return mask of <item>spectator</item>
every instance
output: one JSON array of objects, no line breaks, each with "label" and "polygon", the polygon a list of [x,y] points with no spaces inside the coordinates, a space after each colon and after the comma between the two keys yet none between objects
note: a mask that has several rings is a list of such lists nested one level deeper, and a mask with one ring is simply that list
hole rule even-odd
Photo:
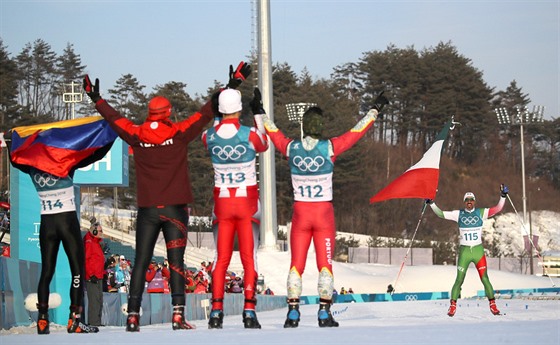
[{"label": "spectator", "polygon": [[242,293],[243,291],[243,280],[241,277],[237,276],[230,281],[228,289],[228,292],[233,293]]},{"label": "spectator", "polygon": [[349,288],[348,292],[346,293],[350,294],[353,294],[354,293],[352,288]]},{"label": "spectator", "polygon": [[265,295],[274,295],[273,291],[268,287],[267,288],[264,292]]},{"label": "spectator", "polygon": [[115,279],[117,288],[119,292],[128,293],[129,289],[128,289],[130,281],[131,273],[130,266],[124,255],[121,255],[117,264],[115,267]]},{"label": "spectator", "polygon": [[342,295],[347,294],[347,292],[343,286],[340,291],[341,296]]},{"label": "spectator", "polygon": [[115,275],[115,269],[117,262],[113,255],[106,261],[106,263],[104,275],[104,292],[118,292]]},{"label": "spectator", "polygon": [[194,293],[196,285],[193,275],[193,272],[190,270],[186,270],[185,287],[185,292],[188,293]]},{"label": "spectator", "polygon": [[194,279],[195,286],[194,293],[199,294],[203,294],[208,292],[208,280],[205,276],[203,271],[198,271],[198,272]]},{"label": "spectator", "polygon": [[394,291],[394,289],[392,285],[390,283],[387,288],[387,293],[391,293],[391,295]]},{"label": "spectator", "polygon": [[90,325],[95,326],[101,326],[101,321],[103,302],[103,279],[104,275],[105,259],[101,243],[103,231],[101,226],[94,216],[90,220],[90,227],[83,239],[85,254],[85,269],[86,289],[88,301],[88,307],[87,320]]},{"label": "spectator", "polygon": [[147,290],[148,293],[164,293],[168,288],[168,280],[170,276],[169,270],[161,264],[157,264],[154,259],[150,264],[146,273],[146,282],[148,283]]}]

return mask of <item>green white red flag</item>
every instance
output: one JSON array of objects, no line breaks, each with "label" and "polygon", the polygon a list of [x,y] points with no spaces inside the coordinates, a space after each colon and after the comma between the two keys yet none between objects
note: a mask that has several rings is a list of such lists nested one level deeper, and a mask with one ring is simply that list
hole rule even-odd
[{"label": "green white red flag", "polygon": [[376,194],[370,199],[370,203],[378,202],[398,198],[410,198],[435,199],[439,178],[439,166],[444,144],[453,123],[451,119],[439,133],[434,143],[417,163],[411,167]]}]

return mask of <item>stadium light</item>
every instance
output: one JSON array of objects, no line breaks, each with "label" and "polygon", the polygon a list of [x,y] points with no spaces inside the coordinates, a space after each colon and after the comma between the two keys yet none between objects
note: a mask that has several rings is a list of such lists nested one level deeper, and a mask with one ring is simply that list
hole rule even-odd
[{"label": "stadium light", "polygon": [[[63,102],[67,104],[70,103],[72,112],[71,118],[74,119],[75,117],[75,104],[77,103],[81,103],[83,98],[83,94],[81,90],[81,84],[80,84],[73,81],[69,84],[64,84],[64,87],[65,91],[69,91],[63,93]],[[77,87],[77,91],[75,91],[75,87]],[[70,89],[69,90],[66,88],[70,87]]]},{"label": "stadium light", "polygon": [[[522,190],[523,212],[523,229],[525,229],[525,224],[527,224],[527,205],[525,177],[524,137],[524,125],[529,125],[535,123],[540,123],[544,122],[543,116],[544,112],[544,106],[534,106],[532,112],[528,111],[527,107],[522,107],[518,105],[514,107],[516,109],[516,113],[510,116],[506,108],[496,108],[495,111],[499,124],[507,126],[520,126],[521,165],[522,167]],[[532,248],[529,254],[531,261],[530,266],[531,274],[533,273],[532,260]],[[530,232],[528,236],[533,237]]]}]

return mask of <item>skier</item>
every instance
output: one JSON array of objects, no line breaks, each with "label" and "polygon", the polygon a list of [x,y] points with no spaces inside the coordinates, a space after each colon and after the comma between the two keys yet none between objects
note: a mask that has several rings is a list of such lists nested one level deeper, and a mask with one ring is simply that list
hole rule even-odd
[{"label": "skier", "polygon": [[470,263],[474,263],[477,269],[487,297],[489,301],[490,310],[495,316],[500,314],[495,302],[494,291],[488,276],[486,259],[482,242],[482,229],[484,221],[500,212],[504,206],[506,197],[509,191],[508,187],[502,184],[500,187],[501,196],[498,204],[490,208],[475,208],[476,199],[474,194],[470,192],[465,193],[463,200],[465,204],[465,208],[461,210],[447,211],[443,211],[430,199],[426,200],[436,215],[440,218],[454,221],[458,223],[460,239],[460,245],[458,254],[457,271],[456,279],[452,288],[451,295],[450,306],[448,310],[448,316],[453,317],[456,312],[456,302],[460,295],[462,285],[464,281]]},{"label": "skier", "polygon": [[[193,202],[192,188],[190,181],[187,157],[187,145],[198,136],[213,117],[212,101],[208,101],[199,111],[183,121],[175,123],[170,120],[172,109],[170,101],[162,96],[155,96],[148,102],[148,117],[142,125],[136,125],[111,107],[99,94],[99,79],[93,84],[87,74],[84,79],[84,89],[95,105],[98,112],[107,120],[118,135],[133,148],[136,169],[138,210],[136,236],[136,259],[131,279],[128,304],[127,331],[132,332],[139,331],[140,310],[145,280],[145,273],[151,260],[158,235],[162,230],[166,242],[167,252],[171,272],[170,279],[171,301],[173,307],[172,330],[195,328],[184,318],[185,298],[185,272],[184,257],[187,235],[188,214],[186,208],[187,204]],[[230,66],[230,84],[238,87],[250,72],[250,66],[242,61],[235,70]]]},{"label": "skier", "polygon": [[[83,303],[84,298],[85,256],[84,245],[81,235],[80,223],[77,215],[75,197],[73,177],[76,170],[91,164],[100,159],[108,152],[116,136],[114,132],[107,127],[107,131],[100,132],[96,134],[97,139],[107,136],[105,143],[84,159],[80,149],[66,151],[67,156],[45,153],[45,157],[38,157],[35,153],[33,163],[28,164],[19,159],[26,154],[21,151],[26,147],[34,147],[29,138],[24,142],[27,144],[13,150],[13,140],[8,142],[11,162],[14,167],[30,175],[32,183],[37,191],[41,205],[41,218],[39,230],[39,240],[42,266],[37,291],[38,301],[37,305],[38,313],[37,330],[38,334],[50,334],[48,307],[50,283],[55,273],[58,252],[61,244],[67,256],[72,278],[70,285],[70,312],[67,327],[67,333],[95,333],[99,331],[98,327],[89,325],[82,321]],[[57,132],[48,131],[40,132],[34,128],[33,132],[39,133],[41,145],[47,142],[61,140],[64,147],[69,146],[77,135],[84,141],[97,141],[85,132],[75,133],[77,127],[69,127],[61,126]],[[53,172],[62,166],[67,166],[69,170],[66,174],[57,172],[58,176]],[[7,136],[12,137],[20,128],[13,128]],[[86,123],[90,121],[85,118],[71,121]]]},{"label": "skier", "polygon": [[332,267],[336,235],[334,211],[332,201],[332,178],[335,160],[341,154],[352,147],[372,126],[382,108],[389,102],[382,92],[374,102],[374,106],[352,129],[338,137],[322,139],[323,117],[320,107],[311,107],[303,115],[302,121],[303,139],[291,139],[286,137],[267,116],[263,115],[266,131],[276,148],[287,158],[291,172],[294,200],[290,243],[291,249],[291,260],[287,283],[287,291],[288,313],[284,328],[297,328],[300,320],[299,299],[302,292],[302,280],[309,246],[312,239],[315,247],[317,266],[319,271],[318,292],[320,299],[318,315],[318,323],[320,327],[339,327],[339,323],[334,320],[330,310],[334,287],[334,281]]},{"label": "skier", "polygon": [[256,154],[268,150],[268,140],[265,134],[261,116],[264,112],[258,89],[255,89],[255,99],[251,102],[256,128],[242,125],[239,120],[242,108],[241,92],[231,89],[221,91],[218,100],[218,111],[224,118],[217,125],[204,132],[202,140],[212,159],[215,177],[213,222],[216,247],[216,255],[212,272],[212,308],[209,320],[209,328],[222,328],[223,318],[223,302],[226,271],[229,265],[233,251],[234,237],[237,232],[240,256],[244,270],[243,289],[245,298],[242,316],[245,328],[261,328],[256,315],[257,264],[256,259],[256,250],[258,246],[260,218],[260,205],[256,169]]}]

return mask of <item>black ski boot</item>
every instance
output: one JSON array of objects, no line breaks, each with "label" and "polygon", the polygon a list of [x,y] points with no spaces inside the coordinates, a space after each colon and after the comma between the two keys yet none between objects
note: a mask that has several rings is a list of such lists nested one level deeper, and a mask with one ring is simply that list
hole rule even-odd
[{"label": "black ski boot", "polygon": [[287,317],[284,324],[284,328],[297,328],[299,324],[300,319],[299,304],[299,299],[289,299],[288,302],[288,310]]},{"label": "black ski boot", "polygon": [[258,321],[256,314],[254,310],[244,310],[243,313],[243,318],[244,328],[255,329],[260,329],[261,327],[260,323]]},{"label": "black ski boot", "polygon": [[95,333],[99,332],[99,328],[95,326],[88,325],[81,321],[81,314],[75,311],[71,312],[70,313],[67,328],[67,333]]},{"label": "black ski boot", "polygon": [[209,317],[208,326],[209,329],[221,329],[223,324],[223,319],[224,315],[222,310],[212,310]]},{"label": "black ski boot", "polygon": [[140,316],[138,312],[129,312],[127,317],[126,326],[126,331],[129,332],[139,332],[139,320]]},{"label": "black ski boot", "polygon": [[41,304],[37,303],[37,308],[39,312],[37,323],[37,333],[40,334],[50,334],[49,325],[48,305],[45,304]]},{"label": "black ski boot", "polygon": [[174,306],[173,308],[172,323],[172,329],[174,330],[187,329],[192,329],[196,328],[195,326],[189,323],[185,320],[184,313],[184,306]]},{"label": "black ski boot", "polygon": [[331,313],[330,308],[331,304],[329,300],[327,303],[326,303],[322,301],[320,303],[318,314],[318,321],[319,327],[338,327],[339,323],[335,321]]}]

